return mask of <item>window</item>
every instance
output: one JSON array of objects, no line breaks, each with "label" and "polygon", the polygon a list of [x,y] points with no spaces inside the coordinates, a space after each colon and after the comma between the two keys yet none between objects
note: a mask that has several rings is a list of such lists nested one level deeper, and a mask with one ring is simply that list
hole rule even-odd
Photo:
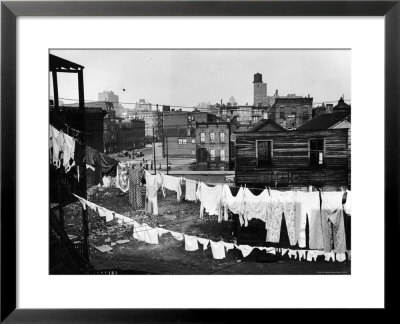
[{"label": "window", "polygon": [[215,159],[215,149],[210,149],[210,155],[211,161],[214,161]]},{"label": "window", "polygon": [[324,140],[322,139],[310,139],[309,142],[309,158],[310,168],[318,168],[323,167],[324,163]]},{"label": "window", "polygon": [[193,138],[191,142],[195,144],[195,139]]},{"label": "window", "polygon": [[187,144],[187,139],[185,138],[181,141],[183,141],[183,144]]},{"label": "window", "polygon": [[221,132],[220,135],[220,143],[224,143],[225,141],[225,133]]},{"label": "window", "polygon": [[272,141],[256,141],[256,151],[257,163],[257,167],[266,167],[271,166],[272,162]]},{"label": "window", "polygon": [[254,116],[253,119],[253,123],[257,123],[258,119],[258,117]]},{"label": "window", "polygon": [[200,134],[200,141],[201,143],[205,143],[205,133],[203,132],[201,133]]},{"label": "window", "polygon": [[220,159],[221,161],[225,161],[225,151],[226,150],[222,149],[220,151]]},{"label": "window", "polygon": [[182,139],[178,139],[178,144],[182,144],[183,140],[182,142]]},{"label": "window", "polygon": [[190,151],[192,152],[192,155],[195,155],[195,150]]},{"label": "window", "polygon": [[286,108],[282,107],[280,109],[280,119],[285,119],[285,109]]},{"label": "window", "polygon": [[215,133],[213,132],[211,133],[210,134],[210,142],[215,142]]}]

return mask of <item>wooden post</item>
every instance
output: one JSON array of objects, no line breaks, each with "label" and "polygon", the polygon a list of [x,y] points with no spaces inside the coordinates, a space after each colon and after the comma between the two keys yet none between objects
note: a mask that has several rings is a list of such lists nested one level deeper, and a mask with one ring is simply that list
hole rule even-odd
[{"label": "wooden post", "polygon": [[54,106],[57,110],[59,107],[59,101],[58,86],[57,73],[56,71],[52,71],[53,86],[54,102]]},{"label": "wooden post", "polygon": [[167,166],[167,176],[169,173],[169,166],[168,151],[168,138],[166,135],[165,139],[166,137],[166,150]]},{"label": "wooden post", "polygon": [[156,174],[156,168],[157,170],[156,162],[156,158],[155,145],[155,141],[154,137],[155,133],[154,126],[153,128],[153,152],[154,168],[154,174]]},{"label": "wooden post", "polygon": [[[84,92],[83,75],[83,71],[82,69],[78,71],[78,80],[79,102],[79,109],[81,113],[82,117],[82,125],[81,129],[83,132],[81,135],[81,140],[86,149],[86,137],[85,132],[86,128],[85,111]],[[83,241],[84,257],[89,261],[89,248],[88,239],[89,233],[88,218],[87,209],[84,209],[82,205],[82,214],[83,236]],[[84,164],[81,171],[82,177],[82,188],[81,197],[87,200],[87,186],[86,171],[86,167]]]}]

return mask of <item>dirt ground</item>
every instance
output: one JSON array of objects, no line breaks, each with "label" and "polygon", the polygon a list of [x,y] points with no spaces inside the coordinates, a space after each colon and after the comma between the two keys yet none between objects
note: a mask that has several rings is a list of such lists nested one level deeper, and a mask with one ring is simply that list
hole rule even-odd
[{"label": "dirt ground", "polygon": [[[213,259],[210,246],[205,252],[199,243],[199,250],[191,252],[184,250],[184,241],[178,241],[169,233],[159,237],[159,245],[152,245],[132,239],[133,227],[125,224],[118,224],[116,219],[106,223],[105,218],[101,218],[93,211],[89,209],[88,215],[89,225],[89,241],[91,262],[96,270],[107,269],[115,269],[135,271],[142,273],[155,274],[244,274],[248,273],[259,274],[312,274],[327,273],[350,274],[350,266],[349,262],[340,263],[336,262],[311,262],[286,259],[271,263],[243,262],[241,252],[235,249],[228,251],[225,259],[219,260]],[[128,193],[123,193],[117,188],[104,188],[87,199],[92,202],[123,215],[130,217],[140,223],[146,223],[153,227],[158,226],[181,233],[198,236],[216,241],[222,239],[226,242],[234,242],[230,221],[218,223],[217,216],[209,216],[205,214],[204,219],[199,219],[200,204],[195,202],[177,201],[176,193],[166,190],[166,198],[159,190],[158,195],[159,216],[146,213],[142,210],[136,211],[132,210],[128,200]],[[72,241],[81,241],[82,235],[81,206],[78,201],[65,207],[64,212],[66,232],[70,235],[78,236]],[[101,252],[94,247],[106,244],[113,247],[112,251],[106,252]],[[116,244],[115,241],[128,238],[128,243]]]}]

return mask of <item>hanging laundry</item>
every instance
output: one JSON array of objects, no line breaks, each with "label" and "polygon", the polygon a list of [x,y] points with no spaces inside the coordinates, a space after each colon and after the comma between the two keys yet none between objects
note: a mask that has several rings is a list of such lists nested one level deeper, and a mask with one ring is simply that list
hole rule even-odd
[{"label": "hanging laundry", "polygon": [[281,251],[281,255],[284,256],[288,251],[288,249],[282,248]]},{"label": "hanging laundry", "polygon": [[247,257],[252,251],[254,248],[254,247],[247,245],[235,245],[235,247],[241,251],[243,256],[243,257]]},{"label": "hanging laundry", "polygon": [[318,256],[323,255],[324,255],[324,252],[323,251],[315,250],[308,250],[307,253],[307,261],[316,261]]},{"label": "hanging laundry", "polygon": [[158,230],[157,228],[153,228],[144,223],[140,225],[135,221],[134,220],[133,234],[133,238],[150,244],[158,244]]},{"label": "hanging laundry", "polygon": [[344,205],[344,209],[345,213],[349,215],[350,216],[351,216],[352,200],[352,192],[348,190],[347,191],[346,201]]},{"label": "hanging laundry", "polygon": [[266,252],[267,253],[272,254],[276,254],[276,249],[272,247],[254,247],[257,248],[261,251],[265,250]]},{"label": "hanging laundry", "polygon": [[[309,248],[312,250],[324,250],[324,242],[323,235],[321,218],[320,199],[320,192],[310,192],[304,197],[306,198],[305,203],[305,209],[307,214],[309,226]],[[298,233],[297,235],[299,236],[303,235]]]},{"label": "hanging laundry", "polygon": [[203,250],[206,250],[208,246],[210,240],[208,239],[201,238],[197,237],[198,242],[203,245]]},{"label": "hanging laundry", "polygon": [[75,150],[75,142],[74,138],[66,134],[64,134],[64,140],[63,161],[63,165],[65,169],[65,172],[69,172],[69,171],[75,164],[74,158]]},{"label": "hanging laundry", "polygon": [[129,189],[128,167],[128,164],[119,163],[117,166],[116,183],[116,187],[120,189],[123,192],[127,192]]},{"label": "hanging laundry", "polygon": [[346,256],[345,253],[336,253],[336,261],[341,262],[345,261],[346,260]]},{"label": "hanging laundry", "polygon": [[86,200],[80,197],[75,194],[73,194],[79,201],[81,204],[84,210],[86,210]]},{"label": "hanging laundry", "polygon": [[103,176],[102,180],[103,184],[103,186],[101,186],[106,188],[110,187],[112,180],[111,176]]},{"label": "hanging laundry", "polygon": [[174,232],[175,231],[170,231],[171,235],[176,239],[180,241],[184,239],[184,237],[182,233]]},{"label": "hanging laundry", "polygon": [[229,250],[234,248],[234,244],[233,243],[229,243],[223,242],[223,244],[227,251],[229,251]]},{"label": "hanging laundry", "polygon": [[100,162],[100,158],[99,153],[98,151],[88,146],[86,146],[86,150],[85,154],[86,164],[96,167]]},{"label": "hanging laundry", "polygon": [[108,210],[106,210],[106,222],[108,222],[112,220],[113,220],[114,216],[114,213],[112,211]]},{"label": "hanging laundry", "polygon": [[194,236],[184,235],[185,243],[185,250],[188,251],[194,251],[199,249],[198,244],[197,238]]},{"label": "hanging laundry", "polygon": [[227,214],[228,208],[232,213],[237,214],[239,214],[239,219],[241,227],[244,224],[243,213],[244,189],[241,186],[235,197],[232,195],[230,187],[227,185],[223,185],[221,203],[224,208],[224,220],[227,221],[228,219],[228,212]]},{"label": "hanging laundry", "polygon": [[53,159],[53,165],[58,169],[61,165],[61,156],[64,149],[64,143],[65,143],[63,131],[58,131],[53,127],[51,128],[52,132],[51,136],[52,140]]},{"label": "hanging laundry", "polygon": [[155,175],[151,175],[149,172],[145,171],[146,185],[146,192],[145,207],[145,211],[149,213],[151,213],[155,215],[158,215],[158,204],[157,191],[161,184],[159,181],[160,178]]},{"label": "hanging laundry", "polygon": [[267,216],[266,221],[267,237],[266,241],[276,243],[280,243],[280,237],[282,221],[282,217],[284,217],[287,229],[290,245],[296,245],[296,221],[295,202],[294,193],[290,191],[282,192],[275,190],[270,190],[270,197],[267,201]]},{"label": "hanging laundry", "polygon": [[142,207],[142,195],[140,187],[141,182],[141,172],[137,166],[132,165],[132,167],[128,169],[129,185],[129,199],[130,203],[134,210],[138,209],[138,208]]},{"label": "hanging laundry", "polygon": [[335,255],[334,251],[330,251],[332,252],[324,252],[325,260],[326,261],[330,261],[331,259],[334,263],[335,259]]},{"label": "hanging laundry", "polygon": [[295,215],[296,223],[296,239],[299,247],[302,248],[306,247],[306,229],[307,215],[309,215],[309,220],[320,215],[320,201],[319,192],[295,192],[294,197],[295,203],[295,207],[296,217]]},{"label": "hanging laundry", "polygon": [[222,188],[221,184],[214,187],[210,187],[200,181],[196,194],[201,203],[200,210],[200,218],[203,218],[203,209],[210,215],[218,215],[218,219],[221,219],[221,208]]},{"label": "hanging laundry", "polygon": [[214,259],[221,259],[225,258],[225,249],[224,245],[222,241],[216,242],[210,240],[210,243],[213,256]]},{"label": "hanging laundry", "polygon": [[300,262],[303,258],[303,260],[306,260],[306,250],[298,250],[297,253],[298,251],[299,260]]},{"label": "hanging laundry", "polygon": [[106,209],[102,208],[104,207],[97,206],[97,212],[100,217],[105,217],[107,216],[107,212]]},{"label": "hanging laundry", "polygon": [[295,250],[290,249],[289,248],[288,253],[289,258],[293,259],[291,258],[294,257],[294,259],[297,259],[297,251]]},{"label": "hanging laundry", "polygon": [[177,195],[177,200],[180,201],[182,193],[181,184],[182,177],[175,177],[164,174],[163,173],[162,180],[162,187],[164,195],[165,198],[165,189],[171,190],[172,191],[176,191]]},{"label": "hanging laundry", "polygon": [[196,192],[197,181],[188,179],[186,179],[186,186],[185,195],[185,199],[189,201],[197,201]]},{"label": "hanging laundry", "polygon": [[158,226],[157,230],[158,228],[158,236],[160,237],[164,234],[169,233],[170,231],[163,228],[159,228]]},{"label": "hanging laundry", "polygon": [[[321,195],[321,211],[322,227],[324,247],[324,252],[330,252],[332,248],[331,240],[333,239],[334,247],[334,251],[340,253],[344,253],[346,250],[346,243],[344,223],[343,206],[342,204],[343,192],[322,192]],[[333,228],[331,228],[331,224],[333,224]]]},{"label": "hanging laundry", "polygon": [[263,190],[259,195],[254,195],[248,188],[244,188],[244,200],[242,206],[242,212],[244,219],[245,226],[247,226],[249,221],[253,218],[261,219],[264,223],[266,221],[267,213],[267,205],[270,199],[270,197],[267,189]]},{"label": "hanging laundry", "polygon": [[103,153],[99,153],[100,161],[102,172],[103,174],[107,174],[115,170],[119,162],[114,159]]}]

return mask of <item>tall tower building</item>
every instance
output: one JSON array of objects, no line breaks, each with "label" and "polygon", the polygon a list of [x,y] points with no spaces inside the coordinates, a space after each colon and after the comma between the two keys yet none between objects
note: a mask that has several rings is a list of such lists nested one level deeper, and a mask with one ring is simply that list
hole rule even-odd
[{"label": "tall tower building", "polygon": [[266,105],[268,101],[267,98],[267,84],[262,82],[262,74],[258,73],[257,72],[254,76],[254,82],[253,80],[254,88],[254,106],[261,106]]}]

